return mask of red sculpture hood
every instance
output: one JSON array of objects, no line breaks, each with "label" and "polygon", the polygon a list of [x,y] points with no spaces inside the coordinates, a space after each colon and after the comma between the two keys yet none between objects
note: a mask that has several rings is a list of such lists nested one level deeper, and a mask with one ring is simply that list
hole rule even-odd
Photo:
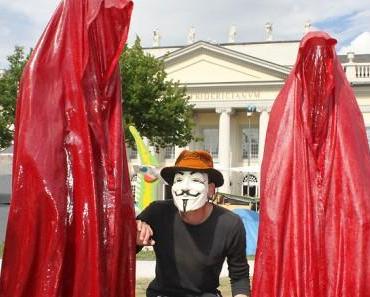
[{"label": "red sculpture hood", "polygon": [[363,119],[355,98],[334,48],[336,41],[326,33],[314,32],[306,35],[300,44],[297,61],[273,106],[270,117],[261,172],[261,202],[260,225],[253,283],[253,297],[370,297],[370,153]]},{"label": "red sculpture hood", "polygon": [[126,41],[132,8],[132,2],[127,0],[64,0],[59,6],[38,43],[24,71],[20,87],[16,111],[15,147],[13,165],[13,194],[11,202],[0,283],[0,297],[100,297],[134,296],[135,280],[135,261],[136,227],[122,131],[121,108],[121,88],[118,64],[119,58]]}]

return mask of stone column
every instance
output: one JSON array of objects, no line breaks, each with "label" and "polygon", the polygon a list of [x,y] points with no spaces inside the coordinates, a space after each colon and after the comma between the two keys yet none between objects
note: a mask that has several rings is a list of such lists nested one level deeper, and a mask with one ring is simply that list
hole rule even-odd
[{"label": "stone column", "polygon": [[260,110],[259,125],[259,153],[258,151],[259,159],[259,165],[261,166],[264,150],[265,143],[266,137],[267,128],[269,119],[269,114],[267,108],[268,107],[264,107]]},{"label": "stone column", "polygon": [[224,179],[224,184],[219,190],[224,193],[230,193],[230,115],[232,112],[232,108],[220,108],[215,111],[220,114],[219,125],[219,150],[218,155],[219,163]]}]

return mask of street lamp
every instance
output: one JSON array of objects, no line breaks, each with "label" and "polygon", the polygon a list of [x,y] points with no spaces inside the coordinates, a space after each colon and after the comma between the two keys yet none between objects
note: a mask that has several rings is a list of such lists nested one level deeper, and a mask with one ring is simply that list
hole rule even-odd
[{"label": "street lamp", "polygon": [[248,144],[248,163],[247,182],[247,187],[248,191],[247,192],[247,196],[250,197],[250,173],[251,153],[252,144],[251,143],[251,118],[254,112],[256,112],[256,106],[252,105],[248,105],[246,109],[247,113],[248,123],[248,131],[247,136]]}]

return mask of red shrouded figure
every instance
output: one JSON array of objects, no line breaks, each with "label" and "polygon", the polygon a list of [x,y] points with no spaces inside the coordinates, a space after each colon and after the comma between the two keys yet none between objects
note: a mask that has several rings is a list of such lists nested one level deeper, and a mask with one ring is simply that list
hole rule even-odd
[{"label": "red shrouded figure", "polygon": [[0,297],[105,297],[134,296],[136,228],[122,129],[121,110],[121,88],[118,64],[119,58],[127,38],[133,2],[126,0],[65,0],[59,6],[32,54],[23,74],[17,103],[12,195],[0,283]]},{"label": "red shrouded figure", "polygon": [[370,296],[370,154],[363,119],[355,98],[335,51],[336,40],[321,32],[313,32],[306,35],[300,44],[297,62],[275,102],[271,112],[261,173],[261,207],[260,226],[253,284],[253,297],[363,297]]}]

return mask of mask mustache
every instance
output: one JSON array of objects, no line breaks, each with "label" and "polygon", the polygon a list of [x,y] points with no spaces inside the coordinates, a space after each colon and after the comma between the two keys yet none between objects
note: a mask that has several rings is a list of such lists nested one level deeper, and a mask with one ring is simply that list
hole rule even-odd
[{"label": "mask mustache", "polygon": [[178,196],[181,196],[185,194],[192,197],[197,197],[202,193],[199,193],[199,192],[195,194],[192,194],[191,195],[190,190],[183,190],[180,192],[181,191],[177,192],[175,190],[175,194]]}]

